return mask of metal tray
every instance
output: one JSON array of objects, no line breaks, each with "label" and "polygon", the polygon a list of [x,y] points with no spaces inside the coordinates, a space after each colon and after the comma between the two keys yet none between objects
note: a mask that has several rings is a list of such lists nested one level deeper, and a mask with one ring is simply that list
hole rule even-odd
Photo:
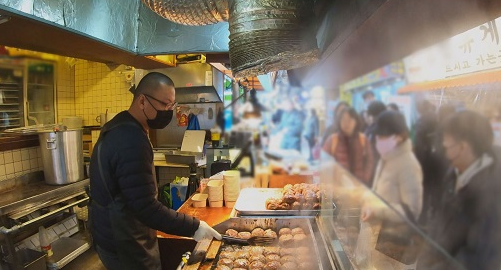
[{"label": "metal tray", "polygon": [[[314,218],[240,218],[232,218],[213,227],[215,230],[223,234],[228,229],[234,229],[238,231],[251,231],[256,228],[271,229],[277,232],[282,228],[286,227],[290,228],[301,227],[307,236],[308,241],[306,245],[310,247],[314,252],[315,258],[318,266],[317,270],[322,270],[326,269],[323,265],[317,244],[318,242],[312,228],[311,222],[315,222]],[[213,265],[217,263],[216,259]]]},{"label": "metal tray", "polygon": [[328,209],[312,210],[270,210],[266,209],[266,200],[271,197],[282,197],[282,188],[245,188],[247,189],[242,189],[234,207],[239,216],[315,216],[324,212],[328,213],[332,213],[336,208],[334,204],[332,204],[332,208]]}]

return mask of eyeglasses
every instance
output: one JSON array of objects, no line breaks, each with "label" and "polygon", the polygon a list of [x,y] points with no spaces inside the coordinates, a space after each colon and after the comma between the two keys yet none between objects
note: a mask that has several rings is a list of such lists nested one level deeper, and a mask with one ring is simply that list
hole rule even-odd
[{"label": "eyeglasses", "polygon": [[[147,97],[148,100],[149,101],[148,97],[158,102],[165,108],[167,108],[164,110],[171,110],[175,108],[178,104],[177,102],[170,103],[166,103],[152,96],[147,94],[142,94]],[[151,102],[150,103],[151,105]]]}]

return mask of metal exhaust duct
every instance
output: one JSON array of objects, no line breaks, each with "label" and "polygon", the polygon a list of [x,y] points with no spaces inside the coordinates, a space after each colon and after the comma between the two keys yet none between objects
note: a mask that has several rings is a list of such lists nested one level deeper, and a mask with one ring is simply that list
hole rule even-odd
[{"label": "metal exhaust duct", "polygon": [[230,34],[229,51],[232,70],[235,77],[242,77],[253,76],[279,70],[287,70],[311,64],[317,61],[319,57],[319,52],[315,36],[315,31],[309,30],[309,21],[314,15],[313,9],[314,1],[309,0],[185,0],[141,0],[152,10],[163,17],[177,23],[192,25],[204,25],[229,20]]},{"label": "metal exhaust duct", "polygon": [[142,0],[145,5],[164,18],[179,24],[197,26],[213,24],[228,20],[228,0]]}]

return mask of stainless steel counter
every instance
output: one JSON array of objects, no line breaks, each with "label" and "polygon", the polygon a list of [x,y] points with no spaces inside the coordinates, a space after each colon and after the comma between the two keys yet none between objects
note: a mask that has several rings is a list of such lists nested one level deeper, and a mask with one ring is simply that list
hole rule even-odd
[{"label": "stainless steel counter", "polygon": [[88,178],[71,184],[56,186],[47,184],[43,181],[36,182],[21,186],[19,186],[12,190],[1,194],[0,199],[0,215],[7,215],[17,211],[20,209],[38,209],[49,206],[57,201],[67,197],[85,193],[85,188],[90,182]]}]

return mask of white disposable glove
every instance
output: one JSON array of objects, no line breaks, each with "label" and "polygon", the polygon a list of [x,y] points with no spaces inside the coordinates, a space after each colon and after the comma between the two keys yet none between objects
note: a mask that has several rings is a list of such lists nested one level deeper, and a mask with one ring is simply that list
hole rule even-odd
[{"label": "white disposable glove", "polygon": [[213,239],[211,238],[216,238],[217,240],[221,240],[222,236],[205,222],[200,220],[200,224],[193,237],[194,240],[198,242],[206,238]]}]

